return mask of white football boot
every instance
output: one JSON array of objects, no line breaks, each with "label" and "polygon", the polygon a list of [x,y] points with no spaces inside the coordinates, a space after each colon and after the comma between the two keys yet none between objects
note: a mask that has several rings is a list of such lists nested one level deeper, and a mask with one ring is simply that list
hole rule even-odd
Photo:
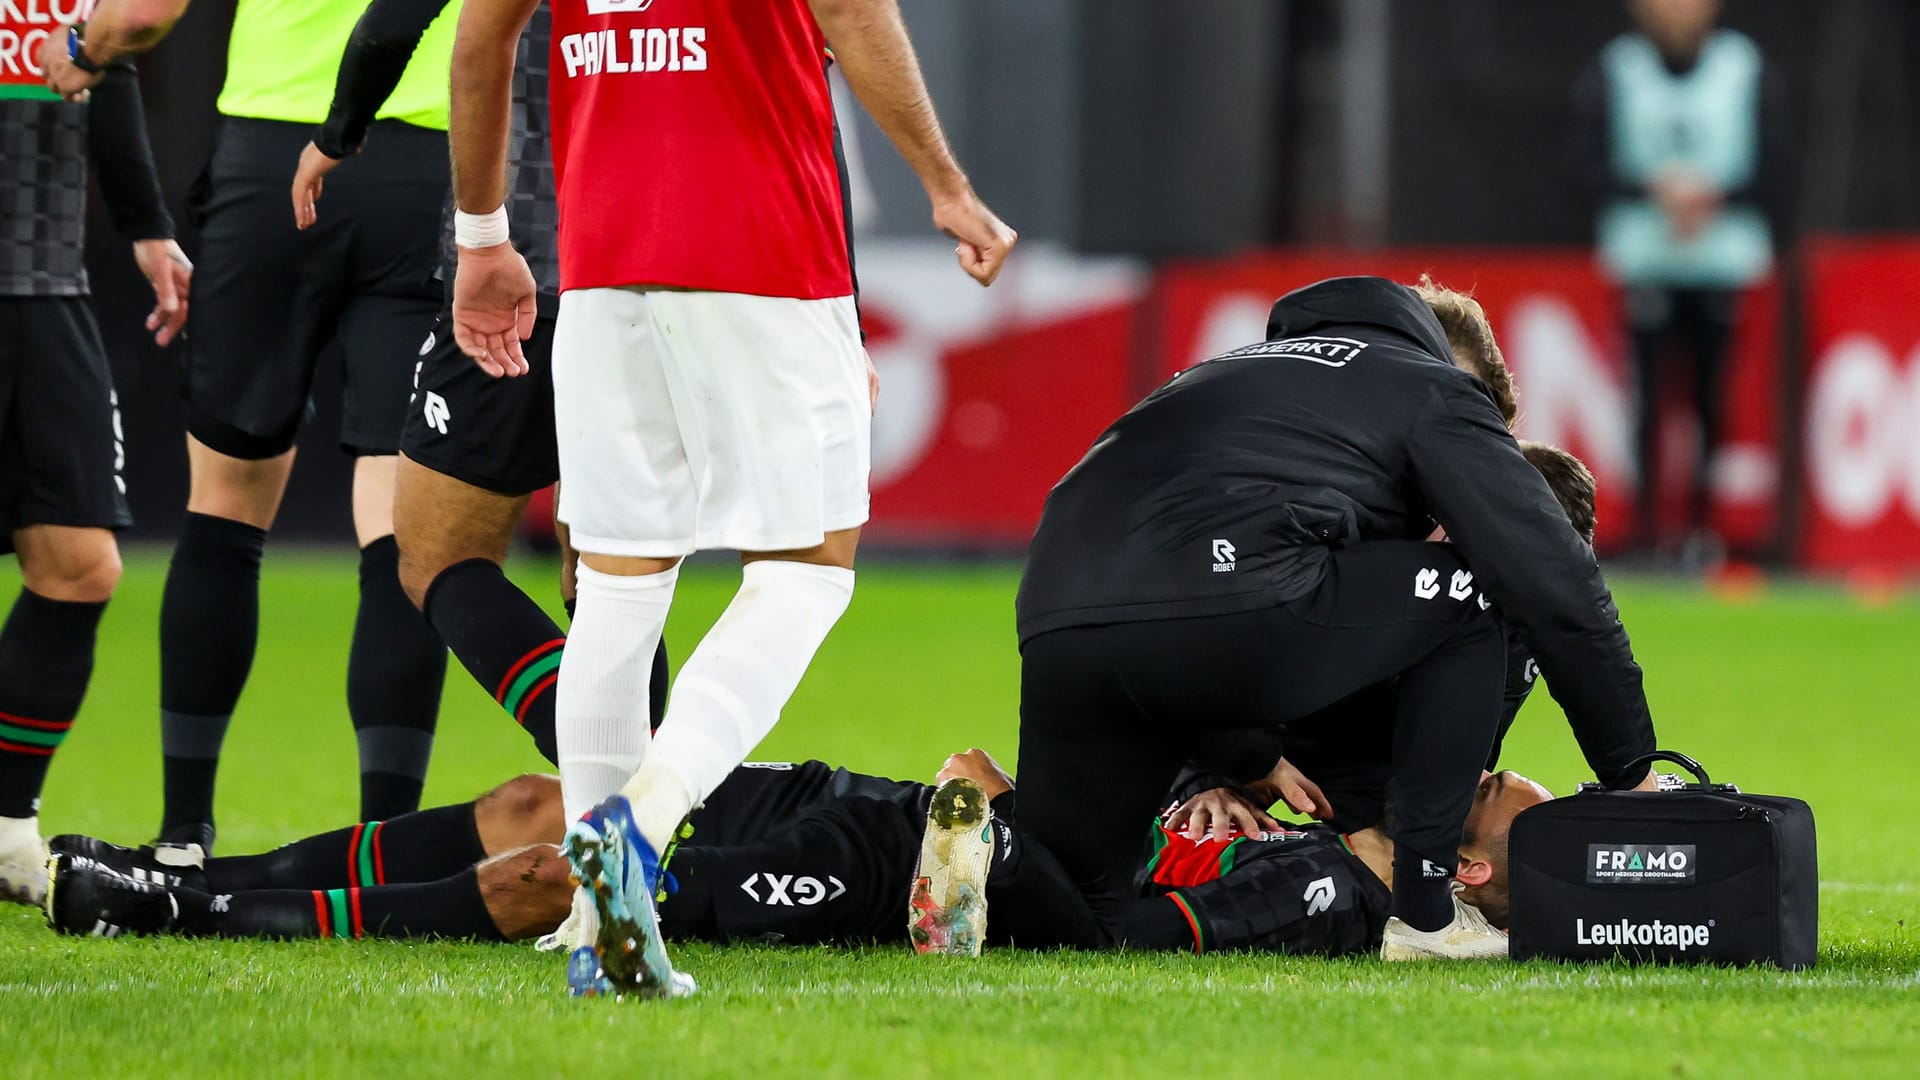
[{"label": "white football boot", "polygon": [[40,906],[44,905],[47,889],[47,871],[48,851],[38,832],[37,817],[19,818],[0,817],[0,900]]},{"label": "white football boot", "polygon": [[908,914],[909,930],[914,949],[920,953],[971,957],[980,955],[987,927],[987,881],[994,853],[992,810],[982,788],[972,780],[957,777],[941,785],[933,796],[914,878]]},{"label": "white football boot", "polygon": [[1454,917],[1450,924],[1434,931],[1417,930],[1396,917],[1391,917],[1385,927],[1380,955],[1383,961],[1455,960],[1503,959],[1509,957],[1509,939],[1506,933],[1493,926],[1478,909],[1463,901],[1457,893],[1452,898]]}]

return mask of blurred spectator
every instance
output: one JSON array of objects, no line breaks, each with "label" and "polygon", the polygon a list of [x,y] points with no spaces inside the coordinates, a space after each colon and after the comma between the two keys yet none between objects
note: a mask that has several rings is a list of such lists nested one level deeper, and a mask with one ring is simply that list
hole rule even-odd
[{"label": "blurred spectator", "polygon": [[1660,551],[1662,537],[1658,526],[1659,414],[1663,369],[1683,356],[1690,369],[1699,434],[1683,560],[1696,567],[1718,560],[1722,547],[1710,527],[1712,465],[1720,433],[1724,366],[1741,291],[1768,276],[1782,222],[1790,164],[1784,146],[1784,93],[1778,78],[1748,36],[1717,26],[1719,0],[1628,0],[1637,29],[1610,42],[1575,87],[1579,167],[1596,200],[1599,254],[1607,274],[1622,288],[1638,387],[1639,546]]}]

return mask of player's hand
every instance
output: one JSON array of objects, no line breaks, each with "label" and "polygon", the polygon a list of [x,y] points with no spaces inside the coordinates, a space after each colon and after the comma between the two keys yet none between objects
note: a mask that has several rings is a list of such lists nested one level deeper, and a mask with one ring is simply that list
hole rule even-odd
[{"label": "player's hand", "polygon": [[157,305],[145,320],[146,330],[153,332],[156,344],[163,347],[169,345],[180,333],[188,317],[190,284],[193,265],[174,239],[151,239],[133,242],[132,248],[136,263],[153,288]]},{"label": "player's hand", "polygon": [[1295,812],[1323,821],[1330,820],[1334,814],[1330,801],[1316,784],[1304,775],[1282,756],[1268,777],[1250,786],[1257,796],[1284,803]]},{"label": "player's hand", "polygon": [[933,204],[933,224],[944,234],[957,242],[956,253],[961,268],[983,286],[991,285],[999,274],[1008,254],[1018,241],[1018,234],[991,211],[968,186],[952,196],[936,198]]},{"label": "player's hand", "polygon": [[869,353],[865,358],[869,396],[870,412],[877,408],[877,402],[880,392],[880,377]]},{"label": "player's hand", "polygon": [[64,26],[47,35],[41,44],[38,61],[49,88],[69,102],[82,102],[88,99],[90,89],[104,77],[104,70],[99,73],[88,73],[74,65],[68,55],[68,35]]},{"label": "player's hand", "polygon": [[317,222],[317,202],[322,194],[325,177],[344,160],[330,157],[310,141],[301,153],[292,186],[291,195],[296,229],[305,230]]},{"label": "player's hand", "polygon": [[936,784],[942,784],[951,779],[964,777],[980,785],[989,801],[1014,788],[1013,780],[985,750],[974,748],[962,753],[951,755],[946,761],[936,777]]},{"label": "player's hand", "polygon": [[1184,830],[1188,839],[1197,842],[1206,838],[1210,832],[1214,839],[1224,841],[1237,834],[1262,839],[1270,832],[1280,830],[1281,824],[1239,791],[1232,788],[1215,788],[1190,798],[1173,810],[1166,820],[1166,827],[1176,832]]},{"label": "player's hand", "polygon": [[536,318],[537,283],[524,258],[507,242],[484,248],[459,247],[452,303],[453,330],[456,343],[484,372],[495,377],[523,375],[529,370],[520,342],[532,335]]},{"label": "player's hand", "polygon": [[1644,779],[1630,790],[1641,792],[1658,792],[1662,790],[1659,774],[1650,768]]}]

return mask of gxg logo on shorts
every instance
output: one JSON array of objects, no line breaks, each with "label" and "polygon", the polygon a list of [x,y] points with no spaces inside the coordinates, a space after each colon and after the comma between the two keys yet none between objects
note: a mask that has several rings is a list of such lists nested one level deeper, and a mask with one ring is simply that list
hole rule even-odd
[{"label": "gxg logo on shorts", "polygon": [[770,906],[813,906],[836,899],[847,891],[843,882],[834,875],[828,875],[826,883],[813,876],[755,872],[739,886],[752,900]]},{"label": "gxg logo on shorts", "polygon": [[1589,844],[1587,861],[1587,879],[1588,883],[1637,884],[1688,881],[1695,880],[1695,845],[1661,845]]}]

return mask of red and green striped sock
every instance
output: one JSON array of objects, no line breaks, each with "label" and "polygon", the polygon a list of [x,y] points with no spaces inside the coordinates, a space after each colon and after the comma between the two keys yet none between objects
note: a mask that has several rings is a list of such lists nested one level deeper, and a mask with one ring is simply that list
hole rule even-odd
[{"label": "red and green striped sock", "polygon": [[304,839],[263,854],[210,859],[206,868],[211,891],[232,893],[268,889],[320,889],[425,882],[450,876],[488,857],[475,825],[474,803],[468,802],[401,815],[384,822],[367,822]]},{"label": "red and green striped sock", "polygon": [[97,627],[106,603],[81,603],[51,600],[23,588],[0,631],[0,816],[21,818],[35,816],[42,787],[53,756],[68,734],[85,693],[93,665]]},{"label": "red and green striped sock", "polygon": [[475,868],[470,868],[433,882],[307,890],[278,889],[228,893],[174,889],[178,910],[177,928],[185,935],[243,938],[293,938],[433,937],[504,941],[485,906]]}]

